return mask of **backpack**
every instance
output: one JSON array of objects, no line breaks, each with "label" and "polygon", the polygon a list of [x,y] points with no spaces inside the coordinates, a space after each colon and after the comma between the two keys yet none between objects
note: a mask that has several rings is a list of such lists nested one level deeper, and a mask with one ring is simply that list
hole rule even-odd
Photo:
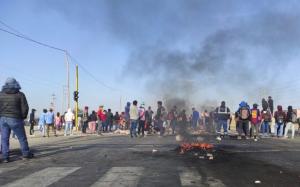
[{"label": "backpack", "polygon": [[253,124],[257,124],[259,122],[258,109],[252,109],[251,112],[251,121]]},{"label": "backpack", "polygon": [[292,124],[293,123],[297,123],[297,116],[295,112],[292,112],[291,119]]},{"label": "backpack", "polygon": [[240,110],[240,118],[243,120],[247,120],[249,117],[250,116],[248,108],[244,107],[243,106]]}]

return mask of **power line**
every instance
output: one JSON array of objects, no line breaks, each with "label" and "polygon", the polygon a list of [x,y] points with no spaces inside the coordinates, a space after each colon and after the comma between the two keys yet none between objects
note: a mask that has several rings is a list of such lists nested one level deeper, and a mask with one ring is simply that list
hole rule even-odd
[{"label": "power line", "polygon": [[102,86],[107,88],[113,91],[119,91],[119,90],[114,88],[107,85],[101,81],[100,81],[91,73],[82,65],[79,63],[77,59],[76,59],[68,53],[67,54],[70,58],[72,61],[76,62],[77,65],[95,81],[99,84],[102,85]]},{"label": "power line", "polygon": [[[74,62],[87,74],[95,81],[102,86],[107,88],[113,91],[121,91],[118,89],[116,89],[107,85],[103,82],[99,80],[91,73],[80,63],[72,56],[70,54],[67,50],[56,47],[33,39],[29,37],[28,37],[12,27],[0,20],[0,23],[8,28],[14,32],[9,31],[0,27],[0,31],[4,32],[11,35],[15,36],[37,44],[48,48],[53,49],[58,51],[63,52],[69,56],[72,61],[70,62],[74,61],[73,64],[75,64]],[[15,33],[16,32],[18,33]]]},{"label": "power line", "polygon": [[33,42],[42,46],[50,48],[56,50],[63,52],[66,52],[66,50],[55,47],[48,44],[43,43],[32,39],[24,36],[24,35],[17,34],[9,31],[0,27],[0,31],[5,32],[7,33],[23,39]]}]

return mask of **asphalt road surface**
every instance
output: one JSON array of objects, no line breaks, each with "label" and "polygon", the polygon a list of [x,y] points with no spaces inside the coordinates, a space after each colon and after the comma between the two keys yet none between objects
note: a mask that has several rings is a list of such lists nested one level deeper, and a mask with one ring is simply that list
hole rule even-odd
[{"label": "asphalt road surface", "polygon": [[20,160],[20,152],[16,149],[12,149],[12,163],[0,163],[0,185],[8,187],[33,186],[70,186],[74,187],[81,186],[106,187],[111,186],[115,187],[132,186],[148,187],[157,186],[167,187],[186,186],[205,186],[218,187],[227,186],[231,187],[260,186],[282,186],[287,187],[300,186],[300,136],[295,140],[262,139],[257,142],[250,140],[241,140],[225,139],[219,143],[214,141],[213,136],[205,136],[206,141],[214,143],[215,147],[213,154],[214,160],[209,160],[193,153],[179,154],[177,150],[178,144],[173,136],[162,137],[152,136],[132,139],[126,136],[72,136],[74,137],[40,138],[30,139],[31,146],[37,158],[27,161]]}]

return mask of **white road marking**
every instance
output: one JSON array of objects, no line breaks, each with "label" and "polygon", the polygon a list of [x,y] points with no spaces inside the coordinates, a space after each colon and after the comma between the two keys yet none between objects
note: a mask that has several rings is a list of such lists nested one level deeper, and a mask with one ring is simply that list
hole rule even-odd
[{"label": "white road marking", "polygon": [[214,177],[208,177],[206,183],[206,185],[207,183],[209,187],[225,187],[225,186],[222,182],[221,180],[213,178]]},{"label": "white road marking", "polygon": [[6,185],[3,186],[6,187],[29,187],[27,186],[34,187],[45,187],[50,185],[54,183],[68,175],[74,172],[80,168],[81,167],[50,167],[34,173],[26,177],[15,181]]},{"label": "white road marking", "polygon": [[183,167],[179,167],[178,169],[181,183],[181,186],[185,187],[190,186],[203,186],[202,182],[202,178],[198,171],[194,168]]},{"label": "white road marking", "polygon": [[143,167],[112,167],[107,173],[91,186],[94,187],[132,187],[137,186],[139,179],[142,175],[142,173],[144,169]]}]

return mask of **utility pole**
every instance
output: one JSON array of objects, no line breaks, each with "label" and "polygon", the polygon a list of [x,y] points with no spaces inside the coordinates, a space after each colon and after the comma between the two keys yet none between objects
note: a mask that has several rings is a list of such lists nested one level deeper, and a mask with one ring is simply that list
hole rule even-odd
[{"label": "utility pole", "polygon": [[65,59],[67,70],[67,107],[69,110],[70,106],[70,77],[69,66],[68,55],[66,51],[65,55]]},{"label": "utility pole", "polygon": [[51,99],[50,108],[52,108],[54,112],[55,110],[56,112],[55,107],[56,95],[54,93],[51,95]]},{"label": "utility pole", "polygon": [[62,115],[66,110],[67,112],[66,108],[66,104],[67,92],[67,86],[65,85],[63,85],[62,100]]},{"label": "utility pole", "polygon": [[74,101],[76,102],[75,109],[75,122],[77,132],[78,130],[78,109],[79,111],[78,96],[79,92],[78,92],[79,90],[78,77],[79,79],[78,75],[79,77],[78,72],[78,65],[76,65],[76,85],[77,99]]}]

